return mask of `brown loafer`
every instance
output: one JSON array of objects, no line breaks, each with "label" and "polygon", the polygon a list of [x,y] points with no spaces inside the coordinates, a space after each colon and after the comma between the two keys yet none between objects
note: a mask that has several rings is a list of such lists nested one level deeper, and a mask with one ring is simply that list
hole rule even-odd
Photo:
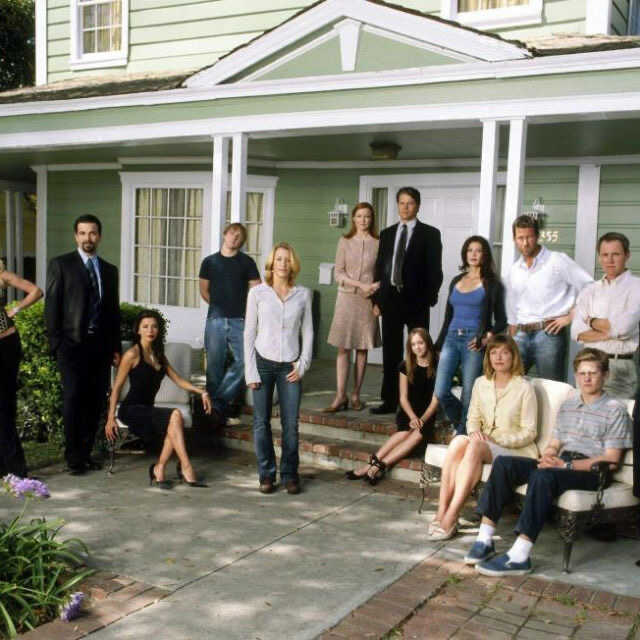
[{"label": "brown loafer", "polygon": [[285,487],[288,494],[293,495],[299,494],[301,492],[301,488],[298,480],[290,480],[286,482]]},{"label": "brown loafer", "polygon": [[259,489],[262,494],[269,494],[274,492],[275,488],[275,487],[274,483],[270,480],[267,480],[260,482]]}]

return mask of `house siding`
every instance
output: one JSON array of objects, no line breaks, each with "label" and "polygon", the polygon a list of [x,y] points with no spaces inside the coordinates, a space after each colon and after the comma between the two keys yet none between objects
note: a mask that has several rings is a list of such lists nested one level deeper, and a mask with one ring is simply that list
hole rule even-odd
[{"label": "house siding", "polygon": [[[70,53],[70,0],[49,0],[47,7],[47,28],[48,83],[82,75],[163,72],[170,70],[196,70],[212,64],[221,56],[285,21],[296,13],[312,4],[315,0],[270,0],[266,10],[255,10],[256,4],[247,0],[130,0],[129,15],[129,55],[126,67],[72,71],[69,67]],[[587,0],[545,0],[542,24],[522,27],[500,29],[495,31],[506,38],[528,38],[570,32],[584,32]],[[397,4],[429,14],[440,16],[441,0],[396,0]],[[626,29],[626,17],[628,13],[628,0],[615,0],[613,30]]]},{"label": "house siding", "polygon": [[[629,238],[631,247],[631,257],[628,266],[636,275],[640,275],[640,217],[638,213],[640,209],[640,165],[602,166],[601,173],[598,230],[598,236],[613,231],[623,233]],[[598,275],[602,274],[598,265]]]},{"label": "house siding", "polygon": [[[316,0],[270,0],[265,11],[256,10],[257,3],[247,0],[130,0],[129,61],[126,68],[106,69],[112,73],[124,73],[162,72],[169,70],[195,70],[211,64],[221,56],[285,21],[296,13],[312,4]],[[48,0],[48,83],[81,75],[96,75],[96,70],[71,71],[69,67],[70,45],[70,0]],[[407,0],[399,3],[406,7],[432,13],[439,12],[440,0]]]}]

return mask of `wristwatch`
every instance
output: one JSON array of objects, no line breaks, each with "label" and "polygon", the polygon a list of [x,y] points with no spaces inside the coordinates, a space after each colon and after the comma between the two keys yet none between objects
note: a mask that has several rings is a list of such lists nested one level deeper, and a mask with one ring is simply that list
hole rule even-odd
[{"label": "wristwatch", "polygon": [[573,461],[570,460],[565,462],[565,469],[569,470],[573,470]]}]

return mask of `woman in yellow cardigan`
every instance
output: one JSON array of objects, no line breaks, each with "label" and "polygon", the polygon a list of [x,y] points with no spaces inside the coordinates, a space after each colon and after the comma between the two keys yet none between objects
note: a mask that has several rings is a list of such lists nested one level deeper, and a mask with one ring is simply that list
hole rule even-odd
[{"label": "woman in yellow cardigan", "polygon": [[537,458],[538,452],[535,442],[537,435],[537,403],[534,390],[530,382],[523,377],[523,367],[517,345],[509,335],[495,335],[488,341],[484,357],[483,374],[474,383],[467,419],[467,436],[461,435],[455,437],[449,446],[443,466],[437,514],[430,526],[429,533],[432,540],[446,540],[457,534],[457,520],[464,503],[481,477],[483,464],[490,464],[499,455],[523,456]]}]

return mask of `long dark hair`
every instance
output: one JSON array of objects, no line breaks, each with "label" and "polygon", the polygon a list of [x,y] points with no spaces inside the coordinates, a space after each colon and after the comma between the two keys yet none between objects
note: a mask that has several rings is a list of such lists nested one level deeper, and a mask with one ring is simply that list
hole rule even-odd
[{"label": "long dark hair", "polygon": [[354,218],[356,213],[359,209],[368,209],[371,214],[371,223],[368,232],[374,238],[378,239],[379,237],[377,229],[375,212],[373,206],[367,202],[358,202],[353,208],[351,214],[351,228],[344,236],[345,239],[349,239],[355,235],[357,231]]},{"label": "long dark hair", "polygon": [[158,327],[158,335],[151,345],[151,349],[153,354],[162,366],[167,366],[167,359],[164,352],[165,323],[163,317],[156,310],[144,310],[138,314],[135,320],[133,332],[134,332],[133,339],[134,345],[138,346],[142,355],[142,349],[140,343],[141,338],[139,332],[140,324],[144,319],[149,318],[156,320]]},{"label": "long dark hair", "polygon": [[423,340],[427,346],[427,351],[425,355],[428,364],[427,377],[430,378],[435,375],[436,363],[436,357],[434,345],[432,340],[425,328],[418,327],[409,332],[406,344],[406,356],[405,361],[408,381],[411,385],[413,382],[415,370],[417,366],[417,357],[413,352],[411,346],[412,336],[419,335]]},{"label": "long dark hair", "polygon": [[478,235],[473,235],[466,239],[461,248],[461,257],[462,263],[459,267],[460,271],[466,272],[469,268],[467,257],[467,252],[471,243],[477,243],[481,245],[482,249],[482,261],[480,267],[481,278],[485,289],[488,282],[498,278],[495,265],[492,254],[491,248],[489,243],[485,237]]}]

